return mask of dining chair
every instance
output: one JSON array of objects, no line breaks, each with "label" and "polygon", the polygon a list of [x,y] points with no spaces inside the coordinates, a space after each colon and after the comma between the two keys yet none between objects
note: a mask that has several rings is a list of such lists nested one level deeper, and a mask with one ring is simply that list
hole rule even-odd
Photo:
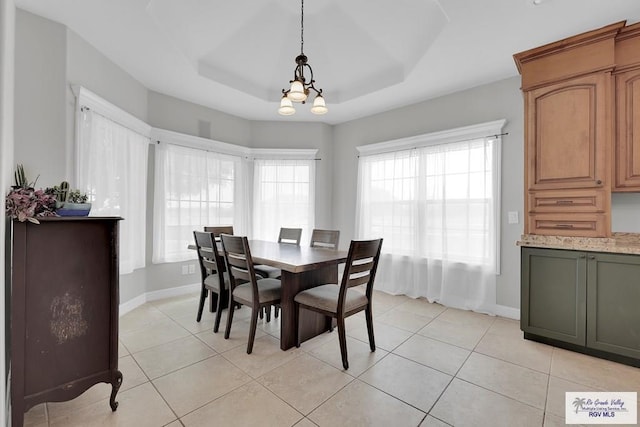
[{"label": "dining chair", "polygon": [[219,241],[219,237],[221,233],[233,235],[234,234],[234,230],[232,225],[227,225],[229,226],[205,226],[204,229],[205,232],[211,232],[214,234],[214,238]]},{"label": "dining chair", "polygon": [[[301,235],[302,233],[302,228],[287,228],[281,227],[278,239],[278,243],[292,244],[293,245],[300,246]],[[257,274],[264,277],[280,279],[282,272],[278,268],[266,265],[256,265],[255,268]],[[270,307],[265,307],[266,315],[266,321],[269,322],[270,320],[271,311]],[[274,308],[274,317],[278,319],[279,313],[279,307],[277,304]]]},{"label": "dining chair", "polygon": [[294,244],[298,246],[300,245],[301,236],[302,232],[302,228],[286,228],[282,227],[279,232],[278,243],[283,243]]},{"label": "dining chair", "polygon": [[[345,370],[349,369],[347,354],[345,324],[345,318],[364,310],[368,333],[370,348],[372,352],[376,349],[374,336],[372,312],[372,296],[373,286],[382,245],[382,239],[361,241],[351,241],[343,277],[340,285],[334,284],[327,284],[311,288],[298,293],[294,298],[296,329],[299,325],[300,309],[305,309],[320,313],[336,320],[343,366]],[[365,294],[350,288],[366,284]],[[300,334],[296,331],[296,346],[300,348]]]},{"label": "dining chair", "polygon": [[312,229],[312,235],[310,241],[310,247],[321,247],[333,249],[337,249],[338,247],[340,232],[339,230],[332,230]]},{"label": "dining chair", "polygon": [[210,293],[211,298],[210,301],[211,310],[213,311],[214,302],[213,295],[215,293],[217,297],[216,312],[213,331],[214,333],[218,332],[223,305],[228,299],[229,280],[225,272],[224,260],[222,256],[219,252],[212,232],[207,232],[193,231],[197,251],[201,274],[201,290],[197,316],[197,322],[201,321],[205,300]]},{"label": "dining chair", "polygon": [[229,339],[233,317],[235,302],[251,307],[252,311],[249,336],[247,348],[247,354],[251,354],[254,342],[259,312],[264,308],[280,303],[281,297],[281,280],[270,278],[264,278],[258,279],[255,272],[248,241],[246,236],[235,236],[221,233],[221,238],[224,254],[228,268],[230,279],[229,308],[225,333],[225,339]]}]

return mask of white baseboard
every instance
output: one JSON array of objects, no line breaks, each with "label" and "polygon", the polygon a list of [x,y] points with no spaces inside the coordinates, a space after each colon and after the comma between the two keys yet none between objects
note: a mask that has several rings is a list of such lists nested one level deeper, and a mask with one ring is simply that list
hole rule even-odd
[{"label": "white baseboard", "polygon": [[147,302],[178,296],[190,293],[197,292],[200,288],[200,283],[187,285],[155,291],[147,292],[136,297],[124,303],[120,304],[119,309],[119,315],[122,316]]},{"label": "white baseboard", "polygon": [[142,294],[124,303],[120,304],[119,309],[119,316],[122,316],[127,313],[138,307],[146,302],[146,294]]},{"label": "white baseboard", "polygon": [[199,291],[200,289],[200,283],[185,285],[177,287],[171,288],[155,291],[148,292],[145,294],[147,298],[147,302],[178,296]]},{"label": "white baseboard", "polygon": [[501,305],[496,305],[495,307],[496,311],[496,315],[499,316],[508,318],[516,320],[520,320],[520,309],[515,308]]}]

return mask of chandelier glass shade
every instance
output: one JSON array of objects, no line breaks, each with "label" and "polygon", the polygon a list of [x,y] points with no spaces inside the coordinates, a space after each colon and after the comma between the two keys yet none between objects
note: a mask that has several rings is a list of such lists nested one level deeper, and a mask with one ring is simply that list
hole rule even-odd
[{"label": "chandelier glass shade", "polygon": [[301,53],[295,59],[296,65],[293,78],[290,82],[290,87],[288,90],[282,89],[283,96],[278,111],[280,115],[291,115],[295,113],[294,102],[305,104],[311,91],[316,93],[311,111],[314,114],[321,115],[327,113],[328,110],[322,95],[322,89],[317,89],[314,84],[313,70],[309,64],[307,56],[303,53],[304,39],[304,0],[301,0]]}]

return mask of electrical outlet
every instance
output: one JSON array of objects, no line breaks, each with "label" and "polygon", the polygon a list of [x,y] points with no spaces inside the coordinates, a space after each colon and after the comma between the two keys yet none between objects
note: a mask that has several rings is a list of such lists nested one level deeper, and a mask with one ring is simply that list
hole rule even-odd
[{"label": "electrical outlet", "polygon": [[187,275],[188,273],[188,265],[183,265],[182,268],[182,275]]},{"label": "electrical outlet", "polygon": [[509,211],[508,214],[508,223],[511,224],[519,224],[518,211]]},{"label": "electrical outlet", "polygon": [[195,264],[189,264],[188,269],[189,274],[194,274],[195,272]]}]

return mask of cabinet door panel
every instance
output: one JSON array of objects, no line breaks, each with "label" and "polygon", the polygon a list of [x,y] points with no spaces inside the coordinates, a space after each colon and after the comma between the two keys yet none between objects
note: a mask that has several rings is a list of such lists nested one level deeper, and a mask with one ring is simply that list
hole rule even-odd
[{"label": "cabinet door panel", "polygon": [[527,157],[528,188],[536,190],[570,188],[588,188],[603,187],[608,180],[607,165],[608,126],[607,121],[609,105],[607,83],[610,79],[610,74],[599,73],[528,91],[526,95],[527,101],[526,117],[527,121]]},{"label": "cabinet door panel", "polygon": [[593,348],[640,359],[640,257],[631,255],[607,254],[599,254],[589,255],[588,264],[587,301],[587,317],[588,325],[587,346]]},{"label": "cabinet door panel", "polygon": [[616,93],[617,99],[616,106],[617,110],[615,164],[616,162],[615,186],[614,191],[640,191],[640,70],[633,70],[616,75]]},{"label": "cabinet door panel", "polygon": [[530,248],[522,248],[522,280],[521,329],[526,332],[579,345],[585,345],[586,311],[585,302],[586,284],[586,261],[584,252]]}]

